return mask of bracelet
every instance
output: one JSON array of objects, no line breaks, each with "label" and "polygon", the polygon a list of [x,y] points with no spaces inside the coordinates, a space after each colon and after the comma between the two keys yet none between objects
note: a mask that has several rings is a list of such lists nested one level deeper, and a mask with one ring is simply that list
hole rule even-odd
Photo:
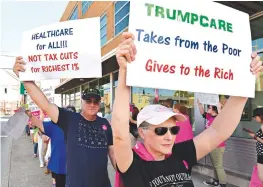
[{"label": "bracelet", "polygon": [[256,134],[253,138],[253,139],[257,140],[257,136]]}]

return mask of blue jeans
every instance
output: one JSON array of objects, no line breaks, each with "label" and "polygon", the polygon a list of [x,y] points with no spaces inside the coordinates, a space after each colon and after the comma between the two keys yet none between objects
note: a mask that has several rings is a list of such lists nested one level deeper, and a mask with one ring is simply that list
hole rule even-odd
[{"label": "blue jeans", "polygon": [[34,154],[37,154],[38,147],[38,143],[34,143]]},{"label": "blue jeans", "polygon": [[30,136],[30,133],[28,125],[26,125],[25,130],[26,135],[29,136]]}]

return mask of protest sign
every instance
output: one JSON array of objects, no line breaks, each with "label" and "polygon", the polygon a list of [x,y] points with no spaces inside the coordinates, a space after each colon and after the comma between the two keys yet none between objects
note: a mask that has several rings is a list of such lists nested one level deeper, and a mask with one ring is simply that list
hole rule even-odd
[{"label": "protest sign", "polygon": [[31,111],[35,111],[39,110],[39,108],[29,96],[27,101],[28,103],[28,109]]},{"label": "protest sign", "polygon": [[27,31],[23,33],[21,53],[26,63],[26,71],[20,74],[20,81],[52,79],[71,78],[87,78],[100,77],[102,76],[101,63],[100,29],[100,18],[92,18],[77,20],[72,20],[45,26],[43,26]]},{"label": "protest sign", "polygon": [[215,94],[201,93],[196,93],[197,99],[198,99],[200,103],[210,105],[217,106],[219,102],[219,95]]},{"label": "protest sign", "polygon": [[54,96],[55,96],[53,87],[51,86],[45,88],[41,88],[42,91],[45,95],[50,103],[54,103]]},{"label": "protest sign", "polygon": [[3,125],[2,126],[2,131],[16,139],[18,139],[23,133],[26,125],[27,125],[29,118],[26,114],[25,111],[27,110],[23,107],[21,107],[13,116],[9,118],[8,122]]},{"label": "protest sign", "polygon": [[[61,100],[61,99],[60,95],[56,94],[55,93],[55,85],[57,85],[59,81],[60,80],[56,80],[52,79],[54,80],[43,80],[39,82],[38,81],[38,85],[43,93],[46,97],[50,103],[57,104],[55,105],[60,106],[59,103]],[[37,116],[35,117],[40,118],[41,111],[40,109],[34,102],[28,94],[28,100],[27,98],[28,105],[28,109],[31,111],[32,115]],[[44,121],[49,121],[50,119],[47,115],[47,113],[43,111],[44,113],[43,112],[44,117]]]},{"label": "protest sign", "polygon": [[39,110],[34,110],[36,111],[32,111],[31,114],[39,119],[40,117],[40,115],[41,111]]},{"label": "protest sign", "polygon": [[200,6],[200,2],[196,1],[187,2],[183,1],[140,0],[130,2],[129,32],[133,33],[135,37],[135,44],[137,49],[137,53],[134,63],[128,64],[127,75],[127,85],[132,86],[145,87],[206,93],[254,97],[255,87],[255,78],[250,71],[250,67],[252,48],[249,15],[247,14],[214,2],[206,2],[206,6]]}]

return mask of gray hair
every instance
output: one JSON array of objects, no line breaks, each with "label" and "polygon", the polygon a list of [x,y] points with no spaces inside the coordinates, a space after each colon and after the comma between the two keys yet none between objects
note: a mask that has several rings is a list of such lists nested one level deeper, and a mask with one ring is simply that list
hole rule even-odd
[{"label": "gray hair", "polygon": [[[143,121],[139,126],[138,128],[142,128],[145,129],[151,126],[151,124],[145,121]],[[140,136],[140,134],[136,140],[137,141],[143,143],[145,142],[143,140]]]},{"label": "gray hair", "polygon": [[149,128],[147,127],[151,126],[151,124],[145,121],[143,121],[139,126],[138,128]]}]

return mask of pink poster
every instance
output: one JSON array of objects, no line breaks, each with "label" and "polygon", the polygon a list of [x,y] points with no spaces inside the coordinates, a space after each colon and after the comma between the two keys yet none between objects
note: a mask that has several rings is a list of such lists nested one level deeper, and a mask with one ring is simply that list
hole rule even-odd
[{"label": "pink poster", "polygon": [[158,89],[155,89],[155,93],[154,104],[157,104],[159,101],[159,96]]}]

